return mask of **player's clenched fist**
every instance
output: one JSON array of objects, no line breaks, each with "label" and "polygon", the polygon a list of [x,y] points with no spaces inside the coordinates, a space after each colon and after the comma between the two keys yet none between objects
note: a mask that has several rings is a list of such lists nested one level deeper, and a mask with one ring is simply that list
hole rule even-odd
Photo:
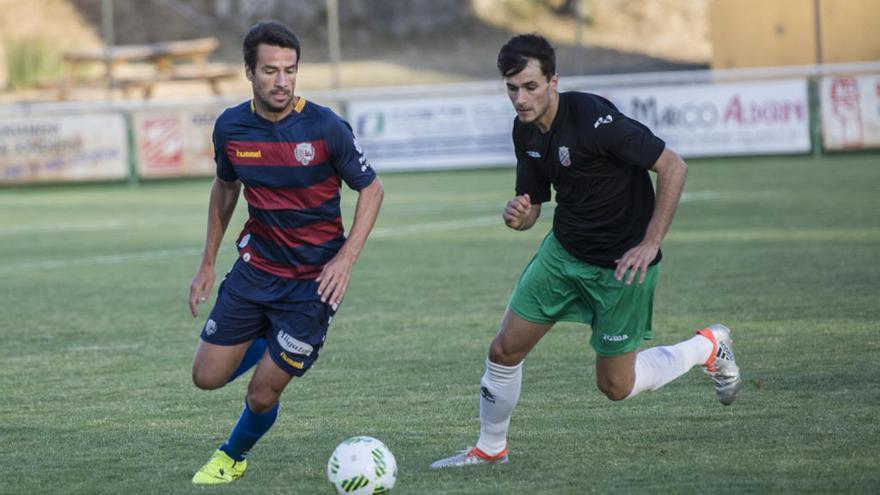
[{"label": "player's clenched fist", "polygon": [[502,216],[507,226],[512,229],[519,230],[524,226],[524,221],[531,213],[532,206],[529,194],[524,194],[513,198],[508,202]]}]

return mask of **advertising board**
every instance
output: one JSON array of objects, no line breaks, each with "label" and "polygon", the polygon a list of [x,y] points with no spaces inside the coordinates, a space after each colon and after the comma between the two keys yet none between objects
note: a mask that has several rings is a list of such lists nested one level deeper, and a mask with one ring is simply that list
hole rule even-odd
[{"label": "advertising board", "polygon": [[40,115],[16,117],[0,117],[0,183],[22,183],[106,180],[122,179],[128,176],[127,132],[125,120],[121,112],[83,115]]},{"label": "advertising board", "polygon": [[594,91],[611,100],[624,114],[641,122],[666,141],[669,147],[684,157],[730,156],[770,154],[805,153],[811,149],[808,93],[806,79],[789,79],[773,81],[645,87]]},{"label": "advertising board", "polygon": [[822,78],[820,85],[820,97],[824,148],[830,150],[841,150],[875,148],[880,148],[880,75],[864,75],[862,76],[839,76]]},{"label": "advertising board", "polygon": [[160,178],[194,176],[211,176],[214,172],[214,156],[212,133],[214,121],[223,109],[219,107],[200,106],[170,110],[152,110],[134,111],[132,120],[134,128],[136,152],[139,176],[145,178]]}]

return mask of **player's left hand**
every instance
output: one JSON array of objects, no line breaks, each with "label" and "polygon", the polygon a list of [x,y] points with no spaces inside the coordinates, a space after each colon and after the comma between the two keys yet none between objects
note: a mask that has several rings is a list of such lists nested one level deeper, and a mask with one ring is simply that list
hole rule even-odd
[{"label": "player's left hand", "polygon": [[635,277],[636,274],[640,272],[638,283],[640,284],[644,282],[649,264],[654,260],[660,248],[659,244],[647,241],[644,241],[627,251],[620,259],[616,260],[615,278],[620,282],[628,273],[625,284],[630,285]]},{"label": "player's left hand", "polygon": [[333,259],[326,264],[316,281],[319,282],[318,293],[322,302],[337,305],[341,303],[349,284],[354,261],[340,253],[336,255]]}]

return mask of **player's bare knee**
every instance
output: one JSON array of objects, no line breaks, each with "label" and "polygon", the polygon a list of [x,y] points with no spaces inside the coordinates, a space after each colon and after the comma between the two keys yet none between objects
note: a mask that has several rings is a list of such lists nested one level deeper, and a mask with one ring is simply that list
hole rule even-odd
[{"label": "player's bare knee", "polygon": [[197,388],[204,390],[215,390],[221,388],[226,384],[226,380],[215,377],[201,371],[201,369],[194,367],[192,373],[192,381]]},{"label": "player's bare knee", "polygon": [[490,361],[494,363],[506,366],[515,366],[521,362],[525,357],[524,353],[518,352],[512,352],[504,348],[500,341],[496,337],[490,345],[488,356]]},{"label": "player's bare knee", "polygon": [[258,413],[266,412],[272,409],[278,401],[280,394],[267,387],[253,387],[249,387],[246,399],[251,410]]},{"label": "player's bare knee", "polygon": [[608,399],[614,401],[620,401],[628,397],[632,390],[633,384],[632,382],[611,378],[597,379],[597,386],[602,393],[605,394]]},{"label": "player's bare knee", "polygon": [[608,399],[612,401],[621,401],[625,399],[629,394],[631,390],[626,390],[622,388],[614,388],[603,391]]}]

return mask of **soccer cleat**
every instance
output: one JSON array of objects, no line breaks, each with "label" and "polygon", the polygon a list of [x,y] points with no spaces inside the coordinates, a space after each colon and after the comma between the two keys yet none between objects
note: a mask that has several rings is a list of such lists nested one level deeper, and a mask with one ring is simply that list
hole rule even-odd
[{"label": "soccer cleat", "polygon": [[430,465],[430,469],[438,469],[450,467],[459,467],[475,465],[487,465],[502,464],[508,462],[508,450],[506,447],[500,452],[493,456],[485,453],[476,447],[465,450],[453,456],[436,461]]},{"label": "soccer cleat", "polygon": [[697,331],[697,333],[709,339],[713,344],[712,354],[703,366],[704,370],[709,376],[713,382],[717,398],[724,405],[729,405],[734,402],[742,386],[740,371],[735,361],[734,354],[732,348],[733,341],[730,329],[720,323],[715,323],[704,329]]},{"label": "soccer cleat", "polygon": [[230,483],[242,477],[247,467],[247,460],[236,461],[230,457],[223,451],[217,450],[212,456],[210,460],[192,477],[192,484],[204,485],[223,484]]}]

